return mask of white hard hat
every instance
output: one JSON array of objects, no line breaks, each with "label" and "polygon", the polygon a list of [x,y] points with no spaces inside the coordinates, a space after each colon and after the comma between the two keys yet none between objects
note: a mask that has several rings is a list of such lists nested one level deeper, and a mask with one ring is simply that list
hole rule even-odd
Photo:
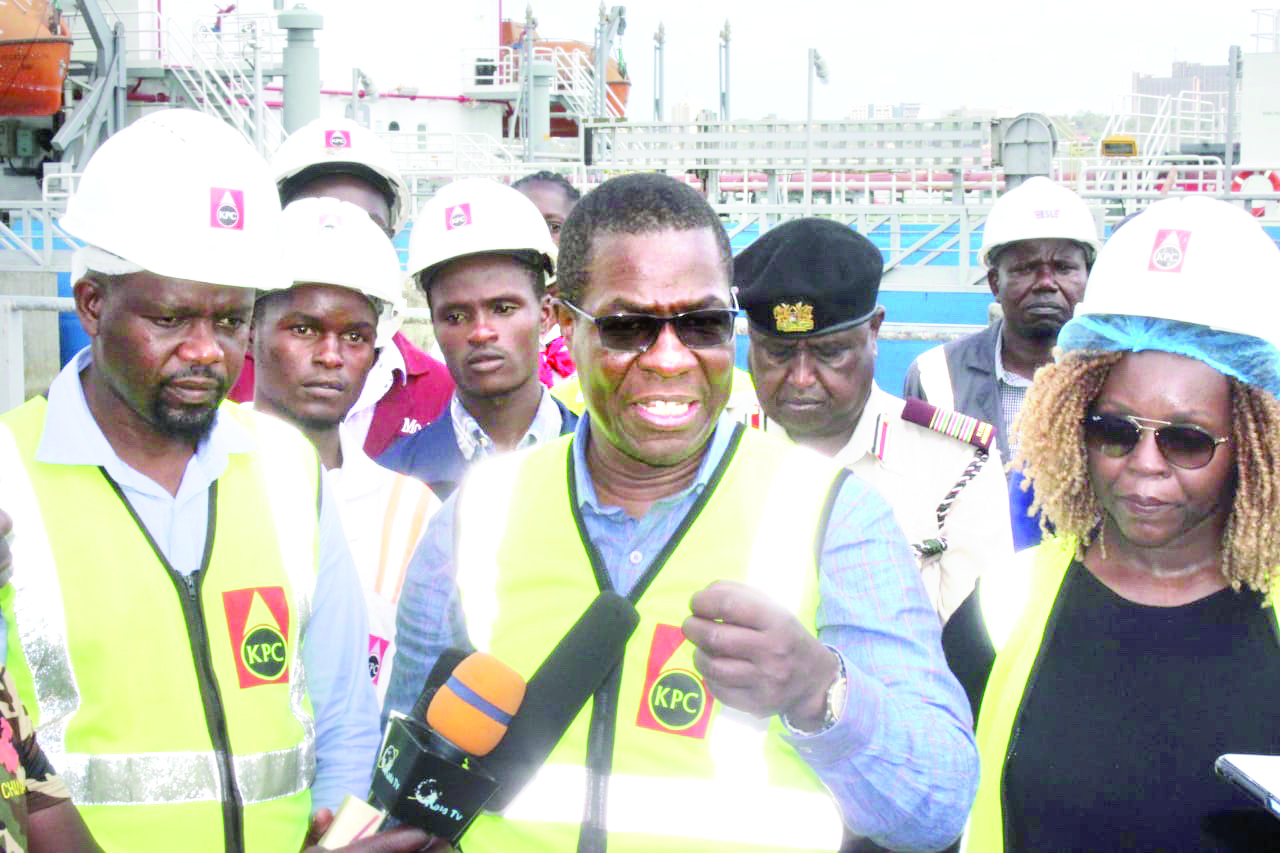
[{"label": "white hard hat", "polygon": [[1280,250],[1250,213],[1226,202],[1200,195],[1160,200],[1117,230],[1101,251],[1091,271],[1083,299],[1075,308],[1075,319],[1100,315],[1127,315],[1172,320],[1248,336],[1280,345],[1280,331],[1275,320],[1280,308]]},{"label": "white hard hat", "polygon": [[222,121],[194,110],[174,109],[154,112],[108,138],[91,157],[59,223],[70,236],[157,275],[221,285],[271,290],[282,285],[278,238],[280,200],[266,163],[243,137]]},{"label": "white hard hat", "polygon": [[272,156],[271,167],[276,181],[283,190],[296,176],[346,173],[364,177],[375,183],[385,182],[390,192],[389,203],[391,220],[388,224],[396,233],[404,226],[411,212],[411,202],[408,186],[398,170],[390,151],[375,133],[349,119],[321,119],[311,121],[287,137]]},{"label": "white hard hat", "polygon": [[471,255],[498,253],[530,253],[549,276],[553,274],[556,251],[548,226],[534,203],[520,192],[502,184],[487,179],[464,179],[449,184],[439,190],[420,210],[415,218],[409,241],[408,275],[412,277],[448,261]]},{"label": "white hard hat", "polygon": [[1040,175],[1028,179],[999,198],[993,206],[984,226],[979,261],[985,264],[993,251],[1012,242],[1031,239],[1068,239],[1085,245],[1091,260],[1100,247],[1095,220],[1085,203],[1076,193]]},{"label": "white hard hat", "polygon": [[292,283],[314,283],[332,285],[358,291],[371,299],[378,314],[376,347],[386,346],[400,326],[405,305],[402,286],[403,276],[397,252],[389,239],[360,206],[331,198],[303,198],[290,203],[284,210],[281,227],[282,254],[285,271]]}]

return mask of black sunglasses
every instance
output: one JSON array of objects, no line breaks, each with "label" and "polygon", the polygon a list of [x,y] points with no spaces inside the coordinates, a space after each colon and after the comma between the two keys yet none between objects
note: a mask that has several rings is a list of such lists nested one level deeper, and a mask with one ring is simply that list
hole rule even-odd
[{"label": "black sunglasses", "polygon": [[637,313],[616,314],[599,317],[591,315],[565,299],[559,302],[596,326],[603,347],[614,350],[643,353],[656,342],[664,326],[670,322],[680,342],[691,348],[709,348],[723,345],[732,339],[737,311],[733,308],[711,308],[699,309],[668,316]]},{"label": "black sunglasses", "polygon": [[1226,437],[1215,437],[1205,429],[1191,424],[1179,424],[1148,418],[1095,413],[1087,415],[1084,421],[1084,433],[1087,446],[1108,457],[1119,458],[1130,454],[1137,445],[1144,430],[1153,432],[1158,450],[1170,464],[1183,469],[1198,469],[1208,464],[1214,456],[1217,446],[1230,440]]}]

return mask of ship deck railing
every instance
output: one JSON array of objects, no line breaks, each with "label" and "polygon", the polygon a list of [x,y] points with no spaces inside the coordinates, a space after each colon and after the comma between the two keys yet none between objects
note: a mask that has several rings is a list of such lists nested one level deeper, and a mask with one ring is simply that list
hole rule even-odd
[{"label": "ship deck railing", "polygon": [[[122,25],[126,35],[126,59],[131,72],[142,69],[159,69],[188,62],[185,53],[169,42],[169,30],[175,26],[193,41],[216,39],[222,52],[248,65],[256,55],[266,68],[281,68],[286,34],[275,25],[276,14],[233,11],[225,14],[193,15],[155,9],[133,9],[117,10],[104,5],[102,12],[111,26]],[[69,10],[64,14],[74,41],[71,58],[74,63],[91,64],[96,60],[96,51],[82,14]]]},{"label": "ship deck railing", "polygon": [[975,168],[990,160],[985,148],[988,142],[987,122],[980,119],[942,119],[938,120],[828,121],[793,121],[749,121],[680,123],[589,121],[584,123],[592,138],[592,166],[617,170],[663,169],[696,170],[792,169],[837,170],[864,170],[918,168]]}]

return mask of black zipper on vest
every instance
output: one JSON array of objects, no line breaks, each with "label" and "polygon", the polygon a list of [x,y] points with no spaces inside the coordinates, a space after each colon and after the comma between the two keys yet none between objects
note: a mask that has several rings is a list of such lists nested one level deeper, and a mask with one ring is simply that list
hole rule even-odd
[{"label": "black zipper on vest", "polygon": [[103,468],[102,473],[132,517],[164,567],[174,585],[184,617],[207,727],[215,756],[223,796],[221,802],[226,853],[241,853],[244,849],[243,806],[236,782],[226,715],[214,671],[205,615],[200,602],[201,588],[210,563],[216,531],[217,480],[209,487],[205,547],[199,570],[190,576],[184,576],[172,567],[138,516],[118,485]]},{"label": "black zipper on vest", "polygon": [[[623,662],[619,662],[603,686],[593,694],[585,763],[587,773],[583,816],[576,853],[606,853],[608,837],[606,828],[608,787],[615,741]],[[727,444],[725,451],[703,490],[672,535],[627,596],[633,604],[637,604],[715,492],[736,452],[746,428],[738,422]],[[567,477],[570,506],[580,539],[589,558],[600,591],[613,589],[604,560],[587,535],[579,508],[572,443],[567,448]]]}]

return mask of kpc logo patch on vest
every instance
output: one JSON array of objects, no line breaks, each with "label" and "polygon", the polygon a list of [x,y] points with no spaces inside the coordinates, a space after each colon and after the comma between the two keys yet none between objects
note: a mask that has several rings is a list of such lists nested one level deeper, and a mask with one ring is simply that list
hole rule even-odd
[{"label": "kpc logo patch on vest", "polygon": [[244,688],[289,682],[288,661],[289,612],[284,588],[277,586],[225,591],[222,595],[232,650],[240,687]]},{"label": "kpc logo patch on vest", "polygon": [[679,626],[658,623],[655,627],[647,659],[645,679],[636,724],[642,728],[699,739],[705,738],[714,701],[692,663],[693,645],[687,642]]}]

